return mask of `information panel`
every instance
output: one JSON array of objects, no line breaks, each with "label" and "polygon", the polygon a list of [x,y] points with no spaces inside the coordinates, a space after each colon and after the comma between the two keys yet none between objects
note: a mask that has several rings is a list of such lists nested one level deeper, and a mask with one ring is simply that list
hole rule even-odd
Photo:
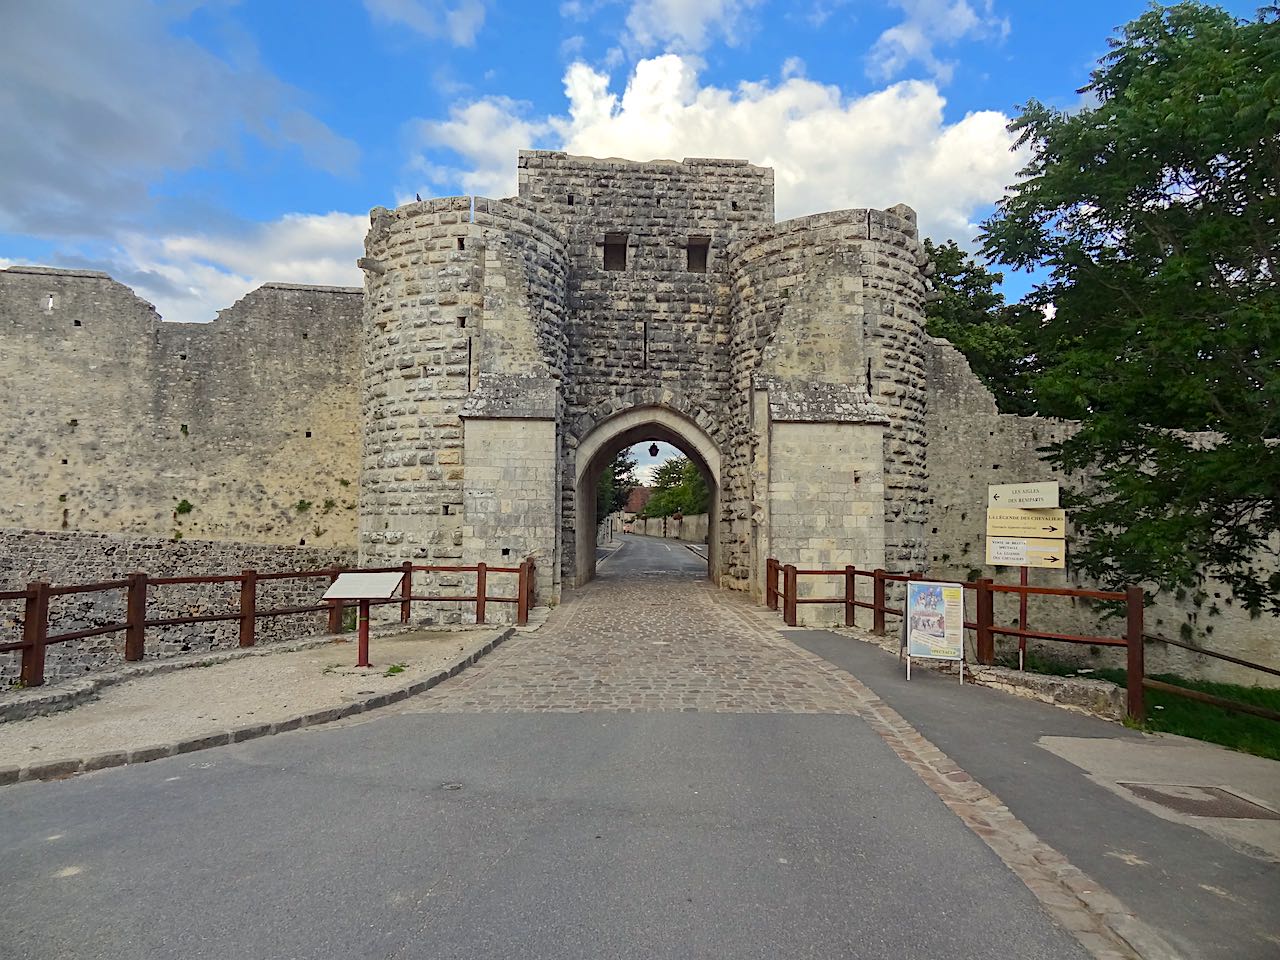
[{"label": "information panel", "polygon": [[963,660],[964,591],[960,583],[909,581],[907,585],[906,640],[907,657],[935,659]]}]

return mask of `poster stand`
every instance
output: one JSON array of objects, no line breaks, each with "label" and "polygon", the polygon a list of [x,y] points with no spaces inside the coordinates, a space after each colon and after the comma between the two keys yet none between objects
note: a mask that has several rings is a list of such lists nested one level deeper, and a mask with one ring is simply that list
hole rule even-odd
[{"label": "poster stand", "polygon": [[964,590],[962,584],[949,582],[908,581],[906,585],[906,599],[902,624],[902,653],[905,659],[906,680],[910,680],[912,658],[959,661],[960,684],[964,684]]}]

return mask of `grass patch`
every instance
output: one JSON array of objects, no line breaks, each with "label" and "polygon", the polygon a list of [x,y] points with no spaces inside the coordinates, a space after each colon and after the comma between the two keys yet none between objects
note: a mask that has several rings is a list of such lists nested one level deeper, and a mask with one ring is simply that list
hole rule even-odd
[{"label": "grass patch", "polygon": [[407,669],[407,664],[397,663],[389,666],[383,675],[388,677],[396,675],[403,672]]},{"label": "grass patch", "polygon": [[[1280,722],[1229,710],[1162,691],[1146,690],[1148,720],[1143,729],[1174,734],[1215,743],[1240,751],[1280,761]],[[1280,712],[1280,689],[1195,680],[1171,674],[1149,674],[1151,679]],[[1127,685],[1127,670],[1116,668],[1095,668],[1083,674],[1077,666],[1028,652],[1024,663],[1029,672],[1058,676],[1075,676],[1108,681],[1122,687]],[[1000,665],[1017,668],[1017,655],[1000,657]]]}]

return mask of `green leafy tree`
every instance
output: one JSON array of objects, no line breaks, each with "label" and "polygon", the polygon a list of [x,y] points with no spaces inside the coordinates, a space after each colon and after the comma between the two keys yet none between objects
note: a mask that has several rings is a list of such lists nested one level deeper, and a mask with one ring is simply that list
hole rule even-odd
[{"label": "green leafy tree", "polygon": [[628,448],[619,452],[603,470],[597,488],[597,517],[601,518],[624,507],[632,490],[639,484],[634,472],[637,461]]},{"label": "green leafy tree", "polygon": [[1030,376],[1036,364],[1036,357],[1028,346],[1036,325],[1043,315],[1040,310],[1020,304],[1009,305],[997,287],[1003,280],[1003,274],[986,269],[952,240],[938,246],[926,238],[924,247],[937,268],[932,280],[937,295],[926,307],[927,330],[931,335],[947,339],[966,356],[974,372],[993,393],[1002,412],[1029,415],[1035,412]]},{"label": "green leafy tree", "polygon": [[1031,156],[1021,179],[983,228],[987,256],[1018,268],[1047,267],[1049,277],[1028,300],[1057,308],[1030,345],[1040,359],[1033,386],[1040,412],[1080,420],[1080,431],[1049,451],[1058,466],[1089,481],[1089,496],[1076,495],[1074,519],[1086,537],[1074,557],[1078,568],[1109,583],[1144,579],[1164,588],[1196,590],[1206,573],[1225,581],[1250,611],[1280,614],[1280,579],[1275,548],[1280,532],[1280,303],[1280,10],[1270,6],[1249,22],[1196,2],[1150,9],[1119,30],[1084,90],[1090,105],[1069,113],[1030,101],[1010,126]]},{"label": "green leafy tree", "polygon": [[654,492],[641,515],[652,518],[703,513],[708,509],[710,495],[701,471],[686,457],[676,456],[662,463],[655,471]]}]

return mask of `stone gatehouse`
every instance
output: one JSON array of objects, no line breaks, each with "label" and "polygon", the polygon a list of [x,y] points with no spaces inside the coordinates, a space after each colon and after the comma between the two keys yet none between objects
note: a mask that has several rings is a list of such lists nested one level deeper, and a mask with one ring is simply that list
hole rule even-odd
[{"label": "stone gatehouse", "polygon": [[[52,532],[98,576],[111,577],[123,556],[154,555],[153,574],[174,573],[205,542],[210,557],[240,556],[235,544],[276,545],[281,568],[297,562],[286,550],[355,551],[366,564],[503,562],[536,557],[544,603],[594,574],[595,479],[616,451],[639,440],[665,439],[692,457],[714,493],[709,526],[710,574],[719,585],[760,595],[768,556],[803,567],[877,566],[950,579],[1008,575],[982,562],[986,484],[1050,478],[1038,450],[1073,427],[1064,422],[1004,415],[954,347],[923,332],[929,268],[910,208],[841,210],[775,223],[772,170],[736,160],[628,162],[522,150],[518,197],[444,197],[371,212],[360,289],[267,283],[203,324],[167,323],[129,288],[98,272],[15,265],[0,271],[0,525],[13,550],[0,552],[1,588],[36,578],[75,579],[20,531]],[[1209,601],[1158,595],[1150,628],[1255,660],[1272,659],[1274,620],[1248,618],[1222,586],[1208,583]],[[1229,665],[1196,663],[1172,648],[1149,652],[1154,668],[1235,680]],[[1092,632],[1095,612],[1061,604],[1034,614],[1050,630]],[[1080,582],[1068,573],[1036,570],[1032,582],[1055,586]],[[810,623],[832,619],[831,607],[801,607]],[[832,592],[815,578],[801,582],[801,595]],[[173,570],[158,553],[171,542]]]},{"label": "stone gatehouse", "polygon": [[927,505],[925,337],[922,312],[928,270],[911,208],[845,210],[775,224],[772,170],[733,160],[637,163],[527,150],[519,156],[519,197],[498,201],[477,197],[444,198],[373,211],[366,247],[364,422],[360,554],[382,565],[461,547],[464,556],[492,555],[493,549],[544,558],[545,591],[591,578],[594,568],[595,484],[604,466],[620,448],[653,437],[673,443],[697,462],[711,489],[710,575],[724,587],[758,590],[766,557],[775,553],[801,565],[922,566]]}]

